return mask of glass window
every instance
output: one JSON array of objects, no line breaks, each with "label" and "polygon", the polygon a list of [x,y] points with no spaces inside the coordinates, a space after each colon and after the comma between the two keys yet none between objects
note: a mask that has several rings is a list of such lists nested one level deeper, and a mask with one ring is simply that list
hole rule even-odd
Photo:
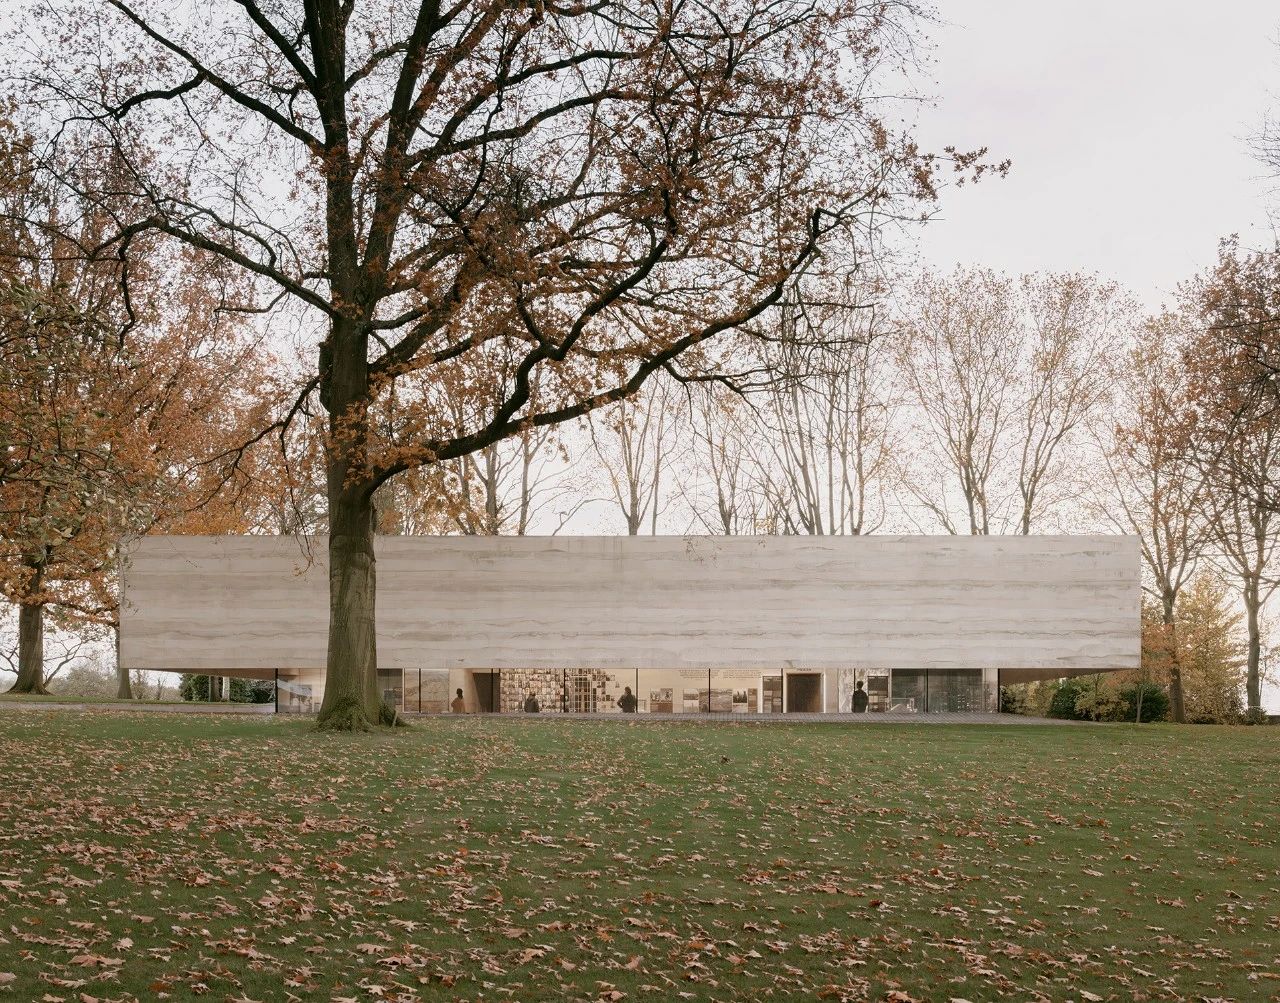
[{"label": "glass window", "polygon": [[983,711],[983,694],[982,671],[978,669],[946,669],[942,670],[930,670],[927,674],[927,710],[934,713],[974,713]]},{"label": "glass window", "polygon": [[778,675],[764,675],[761,681],[762,689],[762,712],[767,713],[782,713],[782,675]]},{"label": "glass window", "polygon": [[875,713],[887,711],[889,706],[889,682],[890,674],[888,670],[869,670],[866,674],[866,688],[869,696],[868,711]]},{"label": "glass window", "polygon": [[925,670],[902,669],[894,669],[891,674],[891,688],[889,706],[890,712],[924,712],[927,708],[927,674]]},{"label": "glass window", "polygon": [[397,709],[401,709],[404,705],[403,674],[401,669],[397,668],[393,669],[379,668],[377,672],[378,693],[382,701]]}]

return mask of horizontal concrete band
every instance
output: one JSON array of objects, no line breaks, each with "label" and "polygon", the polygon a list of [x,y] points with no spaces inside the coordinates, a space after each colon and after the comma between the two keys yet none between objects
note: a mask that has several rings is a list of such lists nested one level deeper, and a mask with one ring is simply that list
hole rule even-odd
[{"label": "horizontal concrete band", "polygon": [[[1136,538],[1113,536],[972,537],[573,537],[565,538],[381,537],[377,542],[379,665],[407,669],[510,668],[760,668],[999,668],[1005,681],[1137,667],[1139,656],[1139,558]],[[130,668],[254,675],[310,675],[325,665],[328,613],[326,540],[256,537],[146,537],[129,548],[122,572],[121,659]]]}]

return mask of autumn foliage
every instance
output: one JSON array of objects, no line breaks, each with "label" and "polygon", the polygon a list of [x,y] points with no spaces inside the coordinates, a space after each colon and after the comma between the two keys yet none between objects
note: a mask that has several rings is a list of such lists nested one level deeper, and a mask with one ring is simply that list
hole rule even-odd
[{"label": "autumn foliage", "polygon": [[74,47],[27,46],[24,84],[64,124],[58,144],[102,146],[127,169],[128,181],[108,187],[73,169],[61,181],[113,220],[101,246],[121,249],[158,234],[211,255],[256,286],[263,309],[285,301],[315,329],[316,351],[288,420],[319,405],[326,417],[325,466],[331,578],[329,651],[322,727],[364,728],[384,715],[375,686],[373,494],[395,474],[468,456],[504,440],[580,417],[634,395],[655,374],[690,382],[722,379],[738,342],[766,333],[768,314],[788,290],[850,270],[875,250],[883,222],[918,216],[935,197],[943,170],[971,177],[990,169],[979,153],[926,154],[888,115],[878,89],[912,67],[920,13],[911,3],[808,0],[573,5],[319,0],[293,7],[224,0],[187,17],[160,0],[61,0],[22,37],[75,38]]},{"label": "autumn foliage", "polygon": [[0,593],[20,609],[18,691],[43,692],[43,619],[46,609],[64,621],[112,625],[117,621],[116,574],[122,540],[154,530],[228,532],[248,530],[242,494],[258,490],[258,461],[250,447],[274,405],[268,356],[214,307],[219,278],[208,270],[209,259],[194,252],[167,254],[153,243],[126,275],[118,257],[89,253],[103,229],[102,216],[42,184],[30,152],[30,138],[17,127],[8,126],[0,150],[0,400]]}]

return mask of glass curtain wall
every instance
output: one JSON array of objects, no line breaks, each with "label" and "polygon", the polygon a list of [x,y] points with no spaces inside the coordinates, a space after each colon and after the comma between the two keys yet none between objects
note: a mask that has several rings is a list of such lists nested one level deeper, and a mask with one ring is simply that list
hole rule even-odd
[{"label": "glass curtain wall", "polygon": [[404,709],[423,712],[474,713],[711,714],[736,716],[783,711],[781,671],[770,673],[755,669],[573,669],[469,668],[438,672],[423,672],[419,683],[416,669],[404,673]]},{"label": "glass curtain wall", "polygon": [[927,711],[927,670],[914,670],[894,669],[891,673],[890,686],[889,711],[900,713],[915,713]]},{"label": "glass curtain wall", "polygon": [[402,669],[378,668],[377,673],[377,689],[380,699],[385,703],[399,710],[404,708],[405,703],[404,674]]},{"label": "glass curtain wall", "polygon": [[981,670],[950,669],[946,670],[930,670],[927,674],[927,685],[928,689],[927,710],[936,713],[977,713],[983,710],[983,675]]},{"label": "glass curtain wall", "polygon": [[978,713],[993,709],[984,680],[984,669],[894,669],[891,674],[890,711],[910,713]]},{"label": "glass curtain wall", "polygon": [[320,694],[316,693],[312,685],[281,677],[276,682],[277,691],[276,704],[277,714],[310,714],[318,711]]},{"label": "glass curtain wall", "polygon": [[757,669],[503,669],[471,668],[447,671],[383,670],[379,672],[379,689],[394,696],[405,711],[427,713],[540,713],[748,715],[806,711],[850,712],[855,685],[862,683],[867,696],[867,713],[975,713],[996,711],[995,671],[976,669],[914,669],[789,672],[784,684],[783,673]]}]

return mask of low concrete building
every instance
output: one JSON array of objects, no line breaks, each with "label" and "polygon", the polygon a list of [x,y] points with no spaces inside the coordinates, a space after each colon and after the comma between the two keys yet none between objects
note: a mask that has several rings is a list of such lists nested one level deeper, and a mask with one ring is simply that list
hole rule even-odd
[{"label": "low concrete building", "polygon": [[[521,711],[616,711],[692,713],[833,712],[865,707],[868,712],[996,711],[999,684],[1137,667],[1140,658],[1139,555],[1136,538],[1115,536],[773,537],[385,537],[377,539],[379,680],[387,698],[407,711]],[[126,668],[280,679],[281,710],[317,710],[323,691],[328,606],[325,540],[284,537],[156,537],[142,538],[126,554],[122,578],[120,656]]]}]

